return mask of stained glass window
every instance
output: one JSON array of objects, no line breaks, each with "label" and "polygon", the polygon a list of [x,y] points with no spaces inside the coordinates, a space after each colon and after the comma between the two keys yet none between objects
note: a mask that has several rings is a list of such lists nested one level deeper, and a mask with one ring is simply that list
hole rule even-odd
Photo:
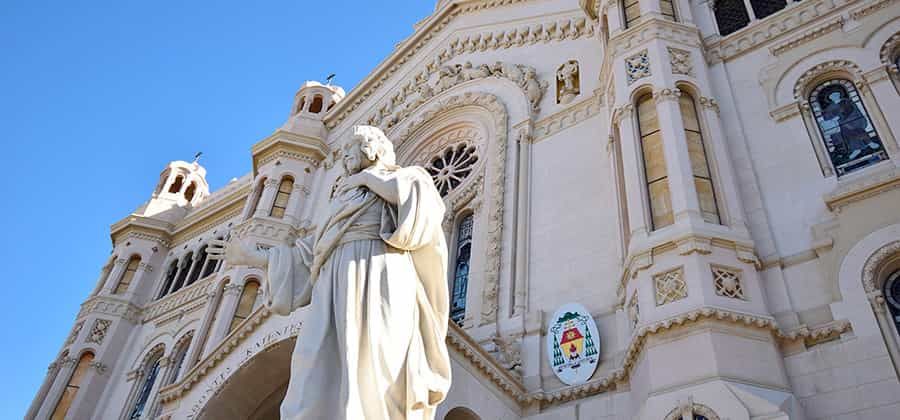
[{"label": "stained glass window", "polygon": [[730,34],[748,25],[750,21],[749,15],[743,0],[716,0],[714,8],[714,12],[716,21],[720,35],[725,36]]},{"label": "stained glass window", "polygon": [[679,102],[692,167],[701,213],[704,220],[710,223],[719,224],[720,220],[712,178],[705,147],[696,106],[694,99],[688,92],[682,92]]},{"label": "stained glass window", "polygon": [[900,270],[890,275],[884,286],[883,294],[886,298],[887,304],[896,329],[898,334],[900,334]]},{"label": "stained glass window", "polygon": [[450,315],[450,319],[461,326],[465,314],[467,286],[469,276],[472,238],[473,230],[473,214],[468,214],[460,220],[458,227],[456,251],[456,259],[451,297]]},{"label": "stained glass window", "polygon": [[149,364],[149,368],[145,371],[144,380],[139,391],[137,400],[129,416],[129,420],[135,420],[140,419],[147,405],[157,376],[159,372],[161,353]]},{"label": "stained glass window", "polygon": [[671,203],[667,173],[667,168],[664,154],[662,137],[655,105],[651,95],[647,94],[638,99],[636,108],[639,133],[641,141],[641,147],[644,160],[644,167],[649,199],[652,228],[657,229],[672,224],[674,220]]},{"label": "stained glass window", "polygon": [[848,173],[887,159],[887,154],[862,102],[858,92],[852,82],[844,79],[834,79],[823,82],[812,91],[809,98],[810,107],[821,134],[830,159],[838,176]]},{"label": "stained glass window", "polygon": [[271,217],[279,218],[283,218],[293,187],[294,181],[291,177],[286,177],[281,180],[270,214]]}]

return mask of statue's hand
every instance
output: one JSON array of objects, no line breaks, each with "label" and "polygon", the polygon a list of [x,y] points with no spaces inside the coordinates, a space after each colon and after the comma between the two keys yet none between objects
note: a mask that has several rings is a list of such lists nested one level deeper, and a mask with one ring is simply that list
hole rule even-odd
[{"label": "statue's hand", "polygon": [[348,177],[342,181],[339,187],[339,194],[343,194],[361,187],[368,187],[370,175],[364,170],[352,175]]},{"label": "statue's hand", "polygon": [[258,250],[254,244],[237,239],[233,238],[229,241],[219,240],[212,240],[206,251],[210,259],[216,260],[220,260],[224,259],[229,265],[245,265],[263,267],[267,266],[268,260],[267,255],[263,252]]}]

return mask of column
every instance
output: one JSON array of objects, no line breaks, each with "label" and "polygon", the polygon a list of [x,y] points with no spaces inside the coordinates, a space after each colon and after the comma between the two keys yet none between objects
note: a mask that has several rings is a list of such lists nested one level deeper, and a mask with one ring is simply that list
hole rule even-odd
[{"label": "column", "polygon": [[61,369],[60,363],[57,361],[53,361],[48,367],[47,373],[43,382],[29,408],[24,418],[28,420],[34,419],[38,411],[44,403],[48,392],[55,382]]},{"label": "column", "polygon": [[224,287],[223,295],[219,307],[219,311],[205,346],[204,354],[208,354],[213,348],[215,348],[228,333],[228,329],[242,291],[244,285],[234,284],[229,284]]},{"label": "column", "polygon": [[732,162],[719,116],[719,109],[715,100],[705,97],[696,98],[701,124],[705,121],[709,133],[703,133],[703,139],[706,144],[707,152],[707,158],[714,168],[713,183],[722,186],[715,192],[722,196],[718,203],[720,210],[720,217],[723,224],[728,226],[740,233],[749,237],[749,232],[744,215],[744,207],[739,190],[739,185]]},{"label": "column", "polygon": [[279,180],[268,178],[264,183],[264,188],[252,217],[257,217],[268,216],[269,211],[271,208],[274,201],[278,186]]},{"label": "column", "polygon": [[628,220],[630,231],[625,234],[632,237],[636,235],[647,236],[649,229],[645,213],[646,187],[641,167],[643,156],[638,144],[640,140],[634,123],[634,106],[626,105],[619,109],[614,122],[618,126],[621,149]]},{"label": "column", "polygon": [[54,381],[42,403],[35,418],[40,419],[48,419],[54,410],[65,389],[77,363],[78,359],[67,357],[59,362],[60,367]]},{"label": "column", "polygon": [[662,88],[653,93],[659,118],[659,123],[664,145],[664,153],[666,160],[672,206],[676,225],[681,220],[688,220],[691,225],[698,225],[703,223],[693,173],[685,132],[678,101],[680,93],[676,88]]},{"label": "column", "polygon": [[125,269],[127,263],[126,259],[118,258],[114,263],[114,265],[106,279],[102,288],[102,292],[106,294],[111,294],[114,289],[116,284],[115,284],[122,275]]},{"label": "column", "polygon": [[217,304],[219,295],[217,292],[212,292],[206,295],[207,309],[201,322],[200,327],[194,336],[186,354],[183,369],[184,372],[189,371],[194,365],[198,359],[202,356],[201,352],[207,340],[213,319],[217,309],[220,305]]}]

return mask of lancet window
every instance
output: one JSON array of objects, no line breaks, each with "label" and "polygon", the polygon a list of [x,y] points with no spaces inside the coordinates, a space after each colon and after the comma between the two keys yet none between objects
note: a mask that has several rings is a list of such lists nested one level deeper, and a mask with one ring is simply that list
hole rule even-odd
[{"label": "lancet window", "polygon": [[705,221],[716,224],[721,223],[720,219],[712,176],[708,160],[695,100],[688,92],[682,91],[679,101],[681,115],[683,122],[694,179],[702,216]]},{"label": "lancet window", "polygon": [[250,316],[255,308],[260,285],[256,280],[248,280],[244,286],[229,328],[229,332],[233,331],[237,326]]},{"label": "lancet window", "polygon": [[270,216],[276,218],[283,218],[285,213],[294,183],[293,178],[286,176],[281,181],[279,184],[278,190],[276,194],[274,202],[270,211]]},{"label": "lancet window", "polygon": [[188,332],[181,340],[181,342],[175,350],[175,354],[171,372],[171,376],[168,382],[170,384],[175,382],[181,375],[185,360],[193,338],[193,332]]},{"label": "lancet window", "polygon": [[324,105],[324,101],[322,95],[315,95],[310,105],[309,110],[310,113],[318,113],[322,111]]},{"label": "lancet window", "polygon": [[196,187],[197,189],[196,183],[192,182],[191,182],[185,191],[184,196],[186,200],[186,201],[190,202],[194,197],[196,193]]},{"label": "lancet window", "polygon": [[135,255],[130,258],[120,279],[113,292],[113,294],[118,295],[126,292],[130,286],[141,261],[140,256]]},{"label": "lancet window", "polygon": [[174,260],[170,265],[165,275],[165,279],[159,294],[158,298],[162,298],[167,294],[173,283],[177,274],[178,268],[178,260]]},{"label": "lancet window", "polygon": [[455,260],[453,282],[451,292],[450,317],[453,322],[461,325],[465,316],[467,288],[469,277],[474,218],[472,212],[461,218],[458,223],[456,244],[455,251]]},{"label": "lancet window", "polygon": [[67,383],[62,395],[50,417],[51,420],[64,420],[82,384],[90,366],[94,359],[94,354],[90,352],[85,352],[79,359],[73,372]]},{"label": "lancet window", "polygon": [[184,177],[182,175],[178,175],[173,182],[170,187],[168,191],[170,193],[174,193],[172,194],[178,193],[181,189],[184,181]]},{"label": "lancet window", "polygon": [[811,114],[822,138],[827,154],[838,177],[887,159],[888,155],[856,88],[851,81],[844,79],[832,79],[819,84],[811,91],[808,100]]},{"label": "lancet window", "polygon": [[184,285],[193,260],[193,252],[189,253],[182,259],[181,266],[178,271],[175,283],[172,288],[173,293],[179,290]]},{"label": "lancet window", "polygon": [[150,401],[152,391],[161,367],[162,352],[160,351],[153,356],[145,366],[141,377],[141,381],[133,407],[130,412],[128,418],[130,420],[139,420],[145,412]]},{"label": "lancet window", "polygon": [[196,262],[192,265],[191,271],[188,278],[186,286],[190,285],[197,281],[200,277],[203,270],[203,266],[207,261],[208,258],[206,250],[207,250],[207,245],[203,245],[199,250],[196,258]]},{"label": "lancet window", "polygon": [[672,209],[670,191],[662,137],[655,102],[649,93],[640,97],[637,101],[636,112],[637,122],[643,159],[643,164],[648,197],[652,228],[657,229],[670,225],[674,222],[674,215]]}]

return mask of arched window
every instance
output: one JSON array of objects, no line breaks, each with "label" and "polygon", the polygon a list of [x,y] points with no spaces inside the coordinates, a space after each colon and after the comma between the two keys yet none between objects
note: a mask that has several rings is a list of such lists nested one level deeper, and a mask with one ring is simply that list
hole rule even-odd
[{"label": "arched window", "polygon": [[132,282],[141,260],[140,256],[135,255],[130,258],[122,275],[118,283],[113,292],[113,294],[118,295],[126,292],[130,286]]},{"label": "arched window", "polygon": [[309,110],[310,113],[318,113],[322,111],[323,107],[323,97],[320,95],[315,95],[310,105]]},{"label": "arched window", "polygon": [[297,106],[296,113],[302,112],[305,105],[306,100],[305,96],[304,96],[300,98],[300,99]]},{"label": "arched window", "polygon": [[168,191],[170,193],[178,193],[181,189],[183,184],[184,178],[182,175],[178,175],[173,182],[170,187]]},{"label": "arched window", "polygon": [[476,413],[469,409],[465,407],[456,407],[451,409],[444,418],[444,420],[482,420]]},{"label": "arched window", "polygon": [[196,264],[194,264],[188,279],[186,286],[190,285],[197,281],[200,277],[204,267],[203,266],[207,261],[208,257],[207,252],[207,245],[203,245],[198,252],[196,260]]},{"label": "arched window", "polygon": [[270,216],[276,218],[283,218],[285,213],[294,183],[293,177],[285,176],[280,183],[270,212]]},{"label": "arched window", "polygon": [[900,271],[894,271],[884,283],[883,295],[890,312],[897,335],[900,335]]},{"label": "arched window", "polygon": [[702,215],[705,221],[716,224],[721,224],[713,183],[695,100],[688,92],[682,91],[679,102],[691,162],[695,185]]},{"label": "arched window", "polygon": [[67,383],[62,395],[53,412],[50,418],[52,420],[64,420],[82,384],[90,366],[94,359],[94,354],[90,352],[86,352],[80,357],[72,374]]},{"label": "arched window", "polygon": [[267,178],[263,177],[259,181],[253,191],[252,196],[249,198],[250,202],[248,208],[247,217],[253,217],[259,205],[259,202],[261,198]]},{"label": "arched window", "polygon": [[624,27],[627,28],[631,27],[640,17],[640,4],[639,0],[623,0],[622,4],[624,23]]},{"label": "arched window", "polygon": [[458,223],[457,232],[457,237],[455,251],[456,258],[455,260],[453,282],[451,294],[450,315],[450,319],[461,326],[465,316],[467,288],[470,270],[470,265],[474,218],[472,212],[461,218]]},{"label": "arched window", "polygon": [[719,31],[719,35],[726,36],[748,25],[750,21],[750,18],[743,0],[715,0],[714,11],[715,18]]},{"label": "arched window", "polygon": [[170,377],[168,384],[171,384],[176,382],[178,378],[182,376],[182,371],[184,368],[184,363],[193,338],[193,332],[189,332],[182,338],[175,351]]},{"label": "arched window", "polygon": [[173,293],[179,290],[184,285],[193,260],[193,253],[189,252],[181,261],[181,267],[179,268],[177,277],[175,283],[172,288]]},{"label": "arched window", "polygon": [[259,283],[254,280],[248,280],[244,286],[236,309],[229,328],[229,332],[233,331],[238,325],[251,315],[256,305],[255,305],[259,289]]},{"label": "arched window", "polygon": [[[201,278],[206,278],[214,273],[219,262],[215,260],[210,259],[206,253],[206,247],[205,245],[202,251],[205,255],[205,259],[204,266],[202,271]],[[220,236],[217,240],[223,240]]]},{"label": "arched window", "polygon": [[821,83],[812,90],[808,99],[811,112],[820,133],[829,158],[838,177],[848,173],[888,159],[886,151],[855,86],[851,81],[844,79],[832,79]]},{"label": "arched window", "polygon": [[150,400],[154,385],[160,369],[160,364],[163,353],[160,351],[153,356],[144,367],[141,384],[139,386],[135,401],[132,409],[128,417],[129,420],[136,420],[141,418],[145,411]]},{"label": "arched window", "polygon": [[191,182],[185,191],[184,195],[185,199],[189,202],[193,199],[196,192],[196,183],[192,182]]},{"label": "arched window", "polygon": [[159,294],[158,298],[162,298],[167,294],[173,283],[175,279],[177,273],[178,267],[178,261],[177,259],[171,263],[166,273],[164,282]]},{"label": "arched window", "polygon": [[652,229],[658,229],[670,225],[674,222],[663,143],[655,102],[650,94],[648,93],[638,98],[636,106],[636,115],[642,153],[644,170],[648,194]]}]

